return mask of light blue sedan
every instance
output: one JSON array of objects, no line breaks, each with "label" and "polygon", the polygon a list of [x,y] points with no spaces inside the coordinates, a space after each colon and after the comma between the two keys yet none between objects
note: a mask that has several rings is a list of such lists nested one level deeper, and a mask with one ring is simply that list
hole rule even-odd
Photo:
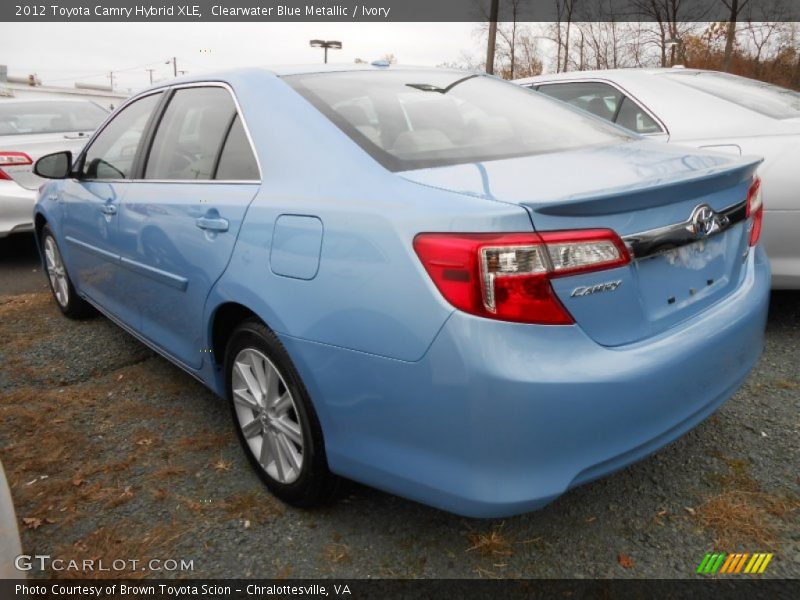
[{"label": "light blue sedan", "polygon": [[348,478],[463,515],[495,517],[536,509],[572,488],[643,458],[704,420],[738,389],[761,353],[771,273],[759,240],[762,213],[757,159],[675,147],[645,140],[493,77],[446,70],[402,69],[378,65],[335,69],[243,70],[167,83],[138,94],[114,113],[77,158],[62,152],[39,159],[35,171],[48,179],[35,210],[35,227],[55,301],[69,318],[98,310],[229,401],[239,438],[256,471],[275,495],[294,505],[311,506],[332,497],[341,478]]}]

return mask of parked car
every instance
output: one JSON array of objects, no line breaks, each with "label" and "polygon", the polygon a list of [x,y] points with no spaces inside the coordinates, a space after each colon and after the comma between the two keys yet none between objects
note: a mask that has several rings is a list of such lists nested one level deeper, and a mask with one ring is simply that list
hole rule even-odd
[{"label": "parked car", "polygon": [[0,579],[20,579],[26,576],[15,568],[15,560],[21,553],[21,547],[17,522],[14,507],[2,464],[0,462]]},{"label": "parked car", "polygon": [[796,166],[800,163],[800,93],[785,88],[730,74],[696,69],[673,68],[669,69],[628,69],[574,72],[520,79],[518,83],[572,104],[635,132],[656,139],[737,154],[762,156],[766,159],[759,171],[763,180],[764,210],[764,242],[773,270],[772,287],[776,289],[800,289],[800,244],[796,233],[800,230],[800,175]]},{"label": "parked car", "polygon": [[55,99],[37,100],[12,100],[0,99],[0,238],[13,232],[30,231],[33,227],[32,216],[38,188],[43,181],[33,173],[33,164],[40,156],[61,150],[80,151],[90,135],[108,115],[108,111],[93,102],[82,100]]},{"label": "parked car", "polygon": [[761,353],[769,292],[769,265],[759,240],[761,214],[757,159],[709,153],[647,141],[506,81],[457,71],[354,66],[343,69],[242,70],[172,82],[141,93],[122,106],[74,159],[68,151],[40,158],[35,172],[50,178],[36,206],[35,225],[56,302],[65,316],[80,317],[91,305],[229,401],[239,438],[254,467],[277,497],[298,505],[312,505],[331,497],[339,475],[464,515],[490,518],[539,508],[568,489],[637,461],[697,425],[737,390]]}]

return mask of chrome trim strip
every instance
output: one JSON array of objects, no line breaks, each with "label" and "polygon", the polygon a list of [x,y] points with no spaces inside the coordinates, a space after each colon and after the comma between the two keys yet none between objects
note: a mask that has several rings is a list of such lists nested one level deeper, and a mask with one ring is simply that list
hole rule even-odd
[{"label": "chrome trim strip", "polygon": [[649,257],[714,236],[727,230],[747,219],[747,204],[746,200],[716,212],[704,203],[695,207],[690,217],[685,221],[650,230],[621,237],[635,260]]},{"label": "chrome trim strip", "polygon": [[119,261],[121,265],[136,273],[152,279],[160,283],[162,283],[181,291],[185,291],[188,285],[188,279],[184,277],[138,262],[122,256]]},{"label": "chrome trim strip", "polygon": [[80,180],[72,178],[71,181],[80,183],[81,182],[115,184],[132,183],[169,184],[209,184],[218,185],[222,184],[233,185],[249,185],[258,186],[262,182],[255,180],[216,180],[194,179],[185,180],[181,179],[168,180],[162,179],[98,179],[90,180],[86,179]]},{"label": "chrome trim strip", "polygon": [[79,248],[87,251],[113,262],[117,262],[120,258],[120,256],[111,252],[104,250],[100,248],[84,242],[70,236],[65,236],[65,240],[69,243]]},{"label": "chrome trim strip", "polygon": [[143,344],[162,357],[181,369],[201,383],[205,386],[208,387],[197,371],[166,352],[114,316],[89,297],[85,295],[80,296],[88,302],[107,318]]}]

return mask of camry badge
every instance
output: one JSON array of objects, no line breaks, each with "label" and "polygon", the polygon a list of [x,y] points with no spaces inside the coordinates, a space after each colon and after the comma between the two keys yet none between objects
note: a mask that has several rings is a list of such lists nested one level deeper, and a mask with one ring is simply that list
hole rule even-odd
[{"label": "camry badge", "polygon": [[589,286],[579,286],[572,291],[570,295],[572,297],[581,297],[603,292],[609,292],[617,290],[623,280],[616,280]]}]

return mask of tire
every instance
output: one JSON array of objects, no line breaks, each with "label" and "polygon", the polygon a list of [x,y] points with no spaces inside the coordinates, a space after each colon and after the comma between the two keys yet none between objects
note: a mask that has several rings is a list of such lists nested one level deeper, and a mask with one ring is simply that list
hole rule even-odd
[{"label": "tire", "polygon": [[225,354],[225,369],[228,395],[234,428],[251,465],[274,495],[288,504],[299,507],[310,507],[327,503],[336,497],[341,480],[328,469],[321,427],[304,385],[284,347],[275,335],[261,321],[247,320],[235,329],[228,342]]},{"label": "tire", "polygon": [[45,225],[41,232],[41,250],[44,261],[44,271],[47,276],[50,288],[57,306],[65,316],[74,319],[82,319],[96,314],[95,309],[78,295],[67,272],[62,256],[55,237],[49,225]]}]

